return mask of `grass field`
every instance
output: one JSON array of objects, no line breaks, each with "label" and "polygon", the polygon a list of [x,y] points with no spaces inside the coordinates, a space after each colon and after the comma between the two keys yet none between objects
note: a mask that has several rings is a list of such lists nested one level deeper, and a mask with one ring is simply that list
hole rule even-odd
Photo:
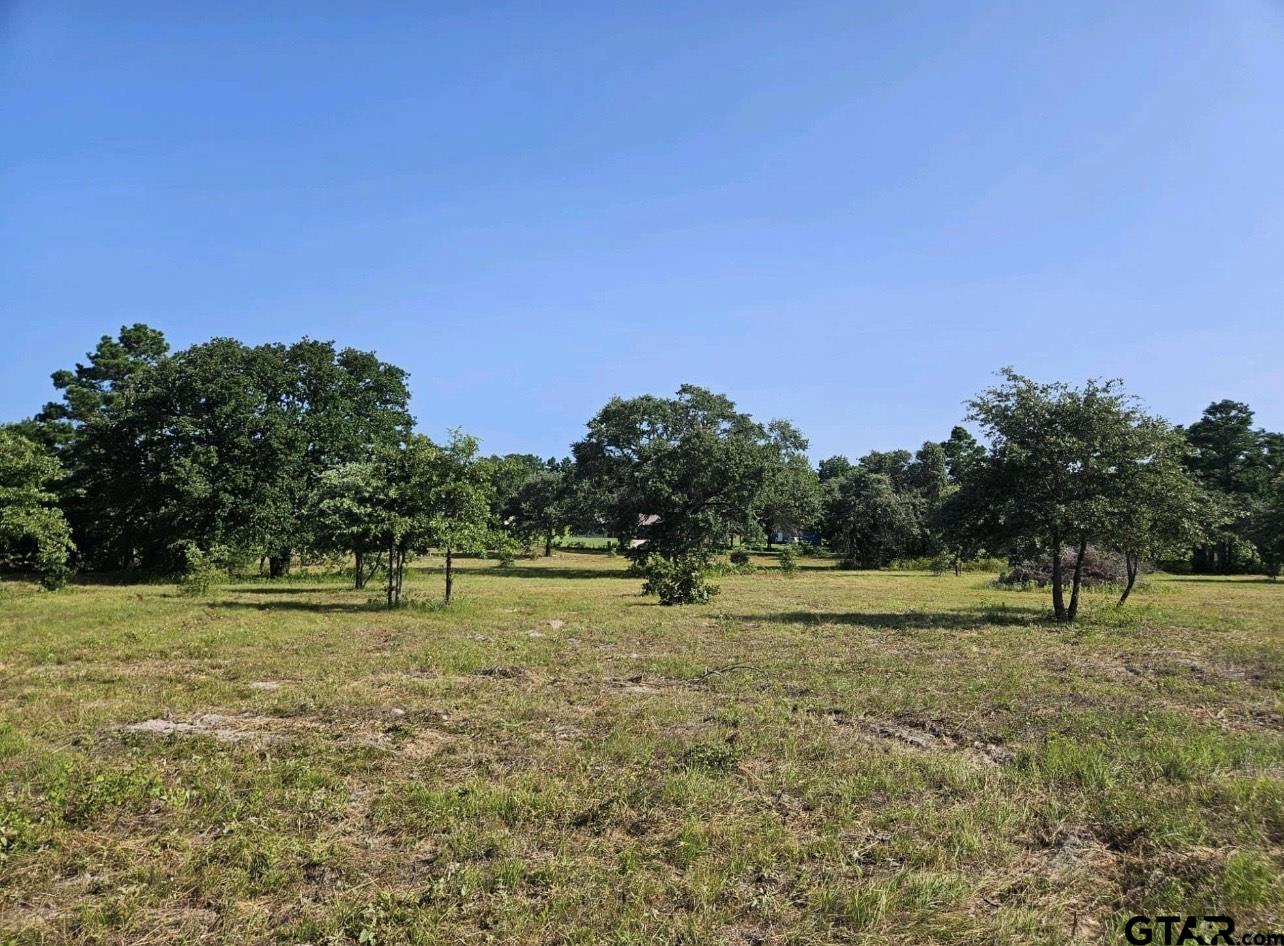
[{"label": "grass field", "polygon": [[[661,608],[603,554],[566,552],[506,569],[466,561],[457,606],[380,612],[335,579],[230,585],[193,600],[164,585],[81,585],[56,595],[0,584],[0,943],[731,943],[1117,943],[1119,923],[1132,912],[1231,913],[1242,930],[1284,928],[1284,586],[1251,579],[1154,578],[1121,613],[1106,596],[1090,596],[1086,621],[1071,630],[1048,623],[1044,594],[995,591],[986,575],[844,572],[808,565],[792,580],[769,571],[719,580],[724,592],[709,607]],[[417,571],[410,589],[424,600],[441,592],[438,574]]]}]

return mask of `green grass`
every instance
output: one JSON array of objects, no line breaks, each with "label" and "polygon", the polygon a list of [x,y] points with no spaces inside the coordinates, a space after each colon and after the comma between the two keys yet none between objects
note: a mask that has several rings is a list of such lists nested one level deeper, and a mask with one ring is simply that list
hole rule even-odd
[{"label": "green grass", "polygon": [[[769,570],[717,579],[724,592],[708,607],[660,608],[605,554],[564,552],[504,569],[483,561],[465,561],[456,606],[383,612],[333,578],[232,584],[191,599],[167,585],[80,585],[52,595],[18,583],[0,584],[0,943],[687,943],[1112,943],[1131,912],[1230,913],[1244,929],[1284,929],[1284,586],[1243,579],[1153,578],[1121,612],[1107,596],[1089,595],[1084,623],[1067,629],[1049,623],[1043,594],[997,591],[984,575],[836,571],[808,558],[792,580]],[[412,576],[410,593],[426,603],[440,594],[440,574],[425,567]],[[180,725],[172,734],[125,728],[151,719]]]}]

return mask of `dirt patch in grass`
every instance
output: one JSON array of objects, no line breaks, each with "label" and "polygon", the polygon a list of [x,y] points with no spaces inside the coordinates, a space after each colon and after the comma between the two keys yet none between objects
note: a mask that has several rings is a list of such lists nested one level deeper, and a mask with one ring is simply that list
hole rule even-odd
[{"label": "dirt patch in grass", "polygon": [[884,745],[894,745],[918,751],[940,753],[960,753],[975,764],[984,766],[1005,765],[1015,761],[1015,752],[996,741],[952,730],[934,721],[922,721],[910,719],[852,717],[840,709],[828,709],[822,714],[836,726],[849,727],[862,737]]},{"label": "dirt patch in grass", "polygon": [[225,742],[248,742],[261,745],[277,744],[286,740],[286,734],[272,728],[280,721],[271,718],[242,715],[231,716],[215,713],[197,714],[185,720],[154,718],[121,727],[119,731],[169,737],[206,737]]},{"label": "dirt patch in grass", "polygon": [[1202,656],[1176,650],[1156,650],[1138,654],[1122,656],[1121,663],[1124,669],[1138,678],[1147,679],[1188,676],[1206,685],[1216,685],[1229,682],[1261,683],[1267,676],[1260,667],[1249,667],[1225,661],[1215,661]]},{"label": "dirt patch in grass", "polygon": [[653,695],[668,692],[672,693],[678,688],[682,686],[682,681],[653,677],[642,674],[637,674],[627,677],[613,677],[605,681],[605,690],[610,691],[649,695]]},{"label": "dirt patch in grass", "polygon": [[1095,873],[1102,873],[1108,867],[1112,854],[1088,829],[1079,827],[1068,830],[1060,837],[1048,851],[1048,866],[1053,876],[1064,876],[1080,870],[1085,870]]},{"label": "dirt patch in grass", "polygon": [[[264,716],[245,714],[202,713],[183,718],[154,718],[119,727],[116,732],[168,738],[211,738],[220,742],[245,744],[257,747],[279,746],[309,736],[328,737],[346,745],[396,754],[412,760],[421,760],[436,754],[451,737],[437,729],[417,724],[426,716],[419,712],[412,718],[400,707],[333,713],[326,716]],[[441,719],[440,714],[428,714],[434,719]]]},{"label": "dirt patch in grass", "polygon": [[476,671],[474,675],[478,676],[496,679],[521,679],[527,677],[527,672],[525,668],[516,666],[491,666]]},{"label": "dirt patch in grass", "polygon": [[389,752],[413,761],[419,761],[432,757],[451,739],[449,735],[433,729],[417,729],[409,732],[393,731],[365,731],[352,734],[348,740],[364,747]]}]

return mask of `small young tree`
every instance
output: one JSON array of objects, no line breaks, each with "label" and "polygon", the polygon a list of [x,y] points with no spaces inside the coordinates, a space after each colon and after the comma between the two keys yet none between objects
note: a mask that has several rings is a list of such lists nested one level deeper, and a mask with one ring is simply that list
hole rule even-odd
[{"label": "small young tree", "polygon": [[448,445],[427,451],[424,464],[416,469],[415,488],[419,490],[416,518],[417,538],[421,544],[442,550],[445,558],[445,605],[452,601],[454,579],[453,562],[455,553],[483,550],[487,536],[490,507],[490,484],[485,471],[478,462],[478,442],[472,437],[453,430]]},{"label": "small young tree", "polygon": [[780,571],[783,575],[792,577],[797,572],[799,555],[797,546],[792,544],[788,544],[781,547],[778,553],[778,566]]},{"label": "small young tree", "polygon": [[358,586],[364,585],[360,561],[376,556],[382,558],[386,571],[385,598],[389,608],[402,603],[405,569],[414,556],[436,548],[445,555],[445,602],[449,604],[453,594],[455,553],[479,550],[484,546],[489,515],[487,478],[477,462],[476,439],[454,432],[447,446],[441,447],[422,435],[411,435],[401,445],[379,447],[370,461],[344,465],[326,473],[316,495],[315,510],[318,532],[328,548],[349,551],[358,557]]},{"label": "small young tree", "polygon": [[354,555],[354,587],[359,590],[365,588],[369,580],[383,565],[383,557],[390,543],[385,530],[386,524],[380,502],[385,493],[380,483],[375,462],[368,461],[348,463],[324,472],[321,476],[313,501],[313,540],[318,550],[325,552],[345,552]]},{"label": "small young tree", "polygon": [[52,490],[61,473],[58,461],[29,439],[9,430],[0,428],[0,569],[34,570],[44,588],[52,589],[61,586],[71,575],[69,560],[74,550],[68,525],[61,511],[54,505],[56,498]]}]

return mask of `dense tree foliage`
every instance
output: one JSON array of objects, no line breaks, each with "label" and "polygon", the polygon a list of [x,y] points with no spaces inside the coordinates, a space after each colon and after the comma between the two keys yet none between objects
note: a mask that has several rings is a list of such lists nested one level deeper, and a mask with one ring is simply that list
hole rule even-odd
[{"label": "dense tree foliage", "polygon": [[825,505],[825,538],[831,548],[841,556],[840,563],[846,567],[875,568],[882,567],[903,556],[914,547],[920,537],[922,514],[918,499],[907,492],[897,490],[890,475],[883,472],[872,472],[858,465],[847,476],[831,481]]},{"label": "dense tree foliage", "polygon": [[551,556],[555,538],[581,521],[583,516],[581,499],[573,463],[567,460],[549,462],[529,474],[505,504],[503,525],[525,544],[541,543],[545,557]]},{"label": "dense tree foliage", "polygon": [[[1036,551],[1051,558],[1053,608],[1058,621],[1074,621],[1078,613],[1084,557],[1091,543],[1113,545],[1135,556],[1151,550],[1190,525],[1185,517],[1198,515],[1197,504],[1176,503],[1153,516],[1137,512],[1160,492],[1186,486],[1180,462],[1184,449],[1165,422],[1144,413],[1135,400],[1122,392],[1117,381],[1089,381],[1081,389],[1062,384],[1039,384],[1008,369],[1003,384],[985,391],[971,402],[971,416],[989,436],[991,447],[980,472],[964,481],[989,547],[1027,556]],[[1063,552],[1071,551],[1070,600],[1064,599]]]},{"label": "dense tree foliage", "polygon": [[1268,483],[1254,510],[1247,520],[1245,530],[1246,534],[1254,544],[1268,574],[1273,578],[1278,577],[1284,564],[1284,474],[1280,474]]},{"label": "dense tree foliage", "polygon": [[54,375],[64,401],[49,405],[36,420],[69,470],[64,502],[77,542],[92,568],[173,569],[175,543],[191,542],[204,549],[222,546],[259,552],[275,576],[286,572],[295,551],[311,545],[310,501],[326,469],[368,457],[381,444],[396,442],[411,429],[405,373],[367,353],[306,339],[289,346],[276,344],[251,347],[231,339],[216,339],[170,355],[160,333],[138,325],[122,330],[119,340],[104,338],[86,364]]},{"label": "dense tree foliage", "polygon": [[1223,399],[1208,406],[1200,419],[1187,430],[1187,438],[1192,448],[1187,465],[1205,489],[1216,498],[1224,514],[1220,527],[1208,535],[1194,550],[1192,564],[1196,571],[1230,572],[1253,566],[1254,553],[1264,561],[1275,537],[1270,533],[1268,509],[1279,477],[1284,474],[1284,435],[1253,428],[1254,414],[1247,404]]},{"label": "dense tree foliage", "polygon": [[237,566],[283,576],[298,558],[350,557],[358,589],[381,573],[388,604],[402,600],[406,562],[432,550],[444,556],[447,600],[452,595],[455,555],[490,549],[507,562],[522,548],[551,555],[557,537],[572,529],[606,534],[641,567],[665,603],[705,600],[713,591],[704,579],[714,556],[734,543],[822,541],[843,566],[871,568],[930,556],[935,568],[958,568],[982,554],[1049,562],[1057,618],[1072,621],[1078,609],[1081,563],[1090,546],[1126,563],[1121,602],[1130,595],[1142,562],[1190,558],[1196,570],[1279,569],[1284,558],[1284,436],[1255,428],[1251,408],[1236,401],[1216,401],[1185,431],[1147,414],[1115,383],[1039,384],[1013,372],[971,402],[971,417],[987,441],[958,425],[940,442],[810,462],[805,437],[787,421],[757,422],[723,395],[688,384],[671,397],[612,398],[591,420],[569,459],[547,460],[524,453],[480,458],[475,440],[459,433],[442,445],[414,433],[405,373],[372,354],[316,340],[251,346],[223,337],[174,352],[160,332],[138,323],[101,338],[84,362],[52,375],[59,398],[28,420],[9,425],[0,441],[0,567],[36,572],[52,587],[77,568],[181,573]]},{"label": "dense tree foliage", "polygon": [[755,500],[755,514],[770,546],[774,535],[779,534],[791,539],[816,526],[821,512],[822,496],[819,479],[805,452],[808,446],[807,440],[788,422],[778,420],[770,422],[768,429],[777,447],[777,454],[772,460],[764,482]]},{"label": "dense tree foliage", "polygon": [[[729,398],[688,384],[673,398],[644,397],[612,400],[589,422],[587,435],[573,447],[574,456],[600,520],[626,549],[637,539],[641,544],[629,550],[635,558],[661,556],[683,574],[698,573],[714,553],[738,537],[758,537],[761,531],[753,508],[774,465],[782,463],[782,453],[793,430],[779,426],[769,429],[738,410]],[[682,593],[677,600],[692,600],[700,595]]]},{"label": "dense tree foliage", "polygon": [[0,428],[0,570],[27,571],[35,573],[46,588],[57,588],[70,576],[69,558],[74,549],[65,517],[55,504],[57,498],[52,489],[62,474],[57,460],[39,445],[16,431]]},{"label": "dense tree foliage", "polygon": [[453,595],[454,557],[457,553],[481,551],[486,541],[491,486],[477,456],[477,443],[473,438],[457,433],[442,447],[421,435],[411,435],[401,444],[380,446],[368,460],[345,464],[324,473],[314,496],[314,521],[326,547],[351,553],[357,558],[357,586],[364,585],[362,562],[380,561],[385,575],[385,598],[389,608],[403,602],[405,567],[414,556],[435,549],[442,550],[445,563],[445,603],[449,604]]}]

